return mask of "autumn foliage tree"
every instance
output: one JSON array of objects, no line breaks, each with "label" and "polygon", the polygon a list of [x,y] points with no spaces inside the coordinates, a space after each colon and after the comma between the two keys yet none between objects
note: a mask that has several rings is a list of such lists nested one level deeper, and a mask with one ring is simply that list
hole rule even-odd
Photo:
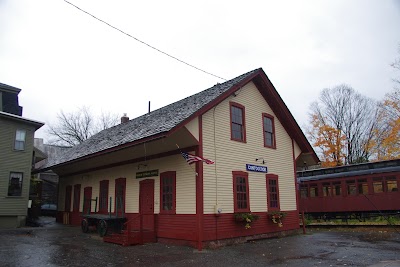
[{"label": "autumn foliage tree", "polygon": [[373,152],[374,141],[373,140],[376,123],[376,104],[373,100],[358,93],[352,88],[346,85],[340,85],[330,89],[324,89],[321,93],[318,101],[311,103],[309,117],[311,126],[307,131],[308,137],[320,156],[322,167],[330,167],[364,162],[368,161]]}]

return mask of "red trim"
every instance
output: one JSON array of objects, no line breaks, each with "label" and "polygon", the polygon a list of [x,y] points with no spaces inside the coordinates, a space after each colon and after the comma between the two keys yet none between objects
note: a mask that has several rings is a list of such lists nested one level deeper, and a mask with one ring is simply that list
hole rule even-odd
[{"label": "red trim", "polygon": [[[176,172],[174,171],[169,171],[161,173],[160,174],[160,214],[176,214]],[[163,197],[164,179],[166,179],[167,178],[172,178],[172,185],[173,189],[172,196],[172,210],[164,210],[163,207]]]},{"label": "red trim", "polygon": [[[274,117],[272,115],[265,113],[263,113],[262,116],[263,135],[264,139],[264,147],[266,147],[276,149],[276,139]],[[265,142],[266,138],[265,134],[266,130],[265,131],[264,117],[271,119],[272,127],[272,146],[267,145]]]},{"label": "red trim", "polygon": [[73,211],[75,212],[79,212],[80,204],[80,194],[81,186],[80,184],[76,184],[75,186],[74,184],[74,196]]},{"label": "red trim", "polygon": [[[279,182],[278,175],[272,174],[266,174],[267,199],[268,207],[268,211],[279,211],[280,209],[280,205],[279,186]],[[277,207],[271,207],[270,204],[271,203],[270,201],[271,191],[269,181],[271,180],[275,180],[276,182],[276,187],[277,203]]]},{"label": "red trim", "polygon": [[[233,188],[234,208],[234,212],[250,212],[250,204],[249,189],[248,174],[247,172],[239,171],[232,171],[233,183]],[[237,177],[240,177],[245,178],[246,188],[246,194],[247,208],[243,209],[239,209],[238,207],[237,198]]]},{"label": "red trim", "polygon": [[[197,230],[197,248],[200,252],[202,249],[204,223],[203,221],[204,211],[204,203],[203,180],[203,162],[201,161],[196,163],[196,171],[197,175],[196,180],[196,208]],[[203,157],[203,135],[202,120],[202,116],[199,116],[198,123],[199,121],[199,144],[196,155],[202,157]]]},{"label": "red trim", "polygon": [[296,210],[299,211],[299,200],[300,196],[299,189],[299,185],[297,179],[296,169],[297,167],[295,155],[295,151],[294,142],[295,142],[292,138],[292,148],[293,162],[294,180],[295,187],[296,199]]},{"label": "red trim", "polygon": [[66,186],[65,202],[64,209],[65,212],[70,212],[71,210],[71,206],[72,190],[72,186],[70,185],[68,186]]},{"label": "red trim", "polygon": [[[235,102],[229,102],[230,123],[230,127],[231,139],[232,140],[240,142],[246,143],[246,132],[245,107],[242,105]],[[242,132],[243,140],[241,139],[235,138],[233,137],[232,126],[233,121],[232,120],[232,107],[235,107],[241,110],[242,112]]]},{"label": "red trim", "polygon": [[[109,180],[102,180],[101,182],[100,180],[99,197],[99,213],[108,213],[109,192]],[[106,195],[105,200],[105,204],[104,206],[100,205],[102,204],[102,195],[104,194]],[[103,192],[104,189],[107,192]]]}]

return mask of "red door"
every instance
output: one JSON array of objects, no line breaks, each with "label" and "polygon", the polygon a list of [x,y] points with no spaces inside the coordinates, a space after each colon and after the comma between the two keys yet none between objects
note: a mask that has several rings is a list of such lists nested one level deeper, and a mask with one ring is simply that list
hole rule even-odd
[{"label": "red door", "polygon": [[126,184],[126,178],[119,178],[115,180],[115,208],[114,210],[116,215],[121,217],[125,216],[125,204]]},{"label": "red door", "polygon": [[139,203],[139,211],[142,218],[143,242],[155,242],[155,234],[154,211],[154,180],[145,180],[140,182]]},{"label": "red door", "polygon": [[91,210],[92,191],[92,187],[85,187],[84,190],[84,199],[83,210],[83,214],[90,214]]}]

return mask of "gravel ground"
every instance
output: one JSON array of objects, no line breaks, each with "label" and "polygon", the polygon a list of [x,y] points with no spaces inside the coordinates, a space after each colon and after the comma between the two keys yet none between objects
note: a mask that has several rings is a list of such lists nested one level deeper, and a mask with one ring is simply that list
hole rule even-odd
[{"label": "gravel ground", "polygon": [[200,252],[190,247],[165,245],[156,243],[139,246],[124,247],[103,242],[96,234],[85,234],[81,232],[79,227],[65,226],[53,222],[47,218],[44,227],[14,229],[6,230],[0,230],[0,266],[165,266],[299,266],[373,266],[400,267],[400,233],[390,229],[372,229],[367,228],[347,229],[312,229],[305,235],[298,235],[280,238],[260,240],[237,245],[228,246],[212,250],[205,250]]}]

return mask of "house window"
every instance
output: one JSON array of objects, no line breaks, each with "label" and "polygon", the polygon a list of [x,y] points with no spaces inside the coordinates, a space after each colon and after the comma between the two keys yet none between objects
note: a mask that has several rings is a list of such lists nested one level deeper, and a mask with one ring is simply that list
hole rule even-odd
[{"label": "house window", "polygon": [[274,119],[271,115],[263,113],[263,120],[264,140],[264,145],[265,147],[276,148],[275,138],[275,134]]},{"label": "house window", "polygon": [[165,172],[160,174],[160,197],[161,213],[173,213],[173,215],[176,211],[176,172],[174,171],[168,171],[170,172]]},{"label": "house window", "polygon": [[245,125],[245,110],[244,106],[241,105],[236,103],[230,102],[230,108],[231,128],[231,139],[236,141],[245,142],[246,142]]},{"label": "house window", "polygon": [[72,186],[68,186],[66,187],[65,202],[65,210],[66,212],[70,212],[71,210],[71,200],[72,190]]},{"label": "house window", "polygon": [[278,179],[278,175],[268,174],[266,175],[267,183],[267,195],[268,209],[269,211],[274,210],[278,210],[280,209],[279,198]]},{"label": "house window", "polygon": [[26,131],[24,130],[18,130],[16,131],[15,142],[14,149],[17,150],[23,150],[25,149],[25,145]]},{"label": "house window", "polygon": [[250,211],[249,195],[248,178],[248,173],[239,171],[234,171],[233,173],[233,177],[234,199],[234,211],[237,212],[246,212]]},{"label": "house window", "polygon": [[101,182],[100,180],[99,204],[99,212],[103,213],[107,213],[108,207],[108,197],[109,181],[107,180],[102,180]]},{"label": "house window", "polygon": [[75,186],[74,184],[74,194],[73,211],[75,212],[79,212],[80,200],[80,192],[81,186],[80,184],[76,184]]},{"label": "house window", "polygon": [[9,181],[8,192],[8,196],[21,196],[22,194],[22,187],[23,177],[23,173],[19,172],[11,172],[10,174]]}]

